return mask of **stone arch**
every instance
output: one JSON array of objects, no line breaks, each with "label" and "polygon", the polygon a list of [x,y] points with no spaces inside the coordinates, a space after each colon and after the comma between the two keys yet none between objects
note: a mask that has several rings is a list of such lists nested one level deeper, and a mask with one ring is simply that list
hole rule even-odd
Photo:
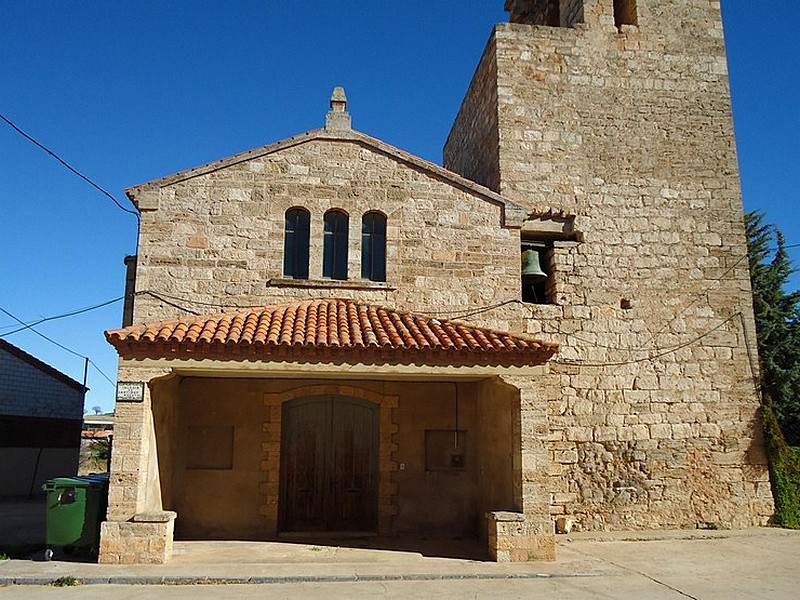
[{"label": "stone arch", "polygon": [[264,436],[262,444],[263,456],[260,469],[265,472],[265,482],[262,486],[262,497],[266,500],[260,509],[265,518],[268,537],[276,537],[278,533],[278,524],[280,488],[280,466],[282,406],[284,402],[308,396],[323,395],[336,395],[357,398],[377,404],[379,408],[379,438],[378,535],[392,535],[392,518],[397,512],[396,500],[397,492],[397,485],[393,480],[393,473],[398,470],[398,462],[393,458],[398,448],[395,438],[399,428],[394,421],[394,410],[398,405],[398,396],[384,394],[350,384],[318,384],[301,386],[278,393],[266,393],[264,399],[266,410],[266,418],[263,425]]}]

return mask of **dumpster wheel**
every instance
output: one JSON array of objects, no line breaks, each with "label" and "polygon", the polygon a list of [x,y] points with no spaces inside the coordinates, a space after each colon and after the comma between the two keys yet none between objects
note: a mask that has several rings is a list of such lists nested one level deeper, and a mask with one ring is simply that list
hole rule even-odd
[{"label": "dumpster wheel", "polygon": [[44,553],[44,560],[47,561],[51,561],[51,560],[53,556],[53,549],[49,548],[47,548]]}]

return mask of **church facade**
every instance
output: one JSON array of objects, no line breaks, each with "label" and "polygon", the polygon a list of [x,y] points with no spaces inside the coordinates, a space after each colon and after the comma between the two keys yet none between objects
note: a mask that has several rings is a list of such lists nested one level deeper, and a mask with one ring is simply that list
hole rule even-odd
[{"label": "church facade", "polygon": [[774,512],[759,422],[754,324],[719,3],[706,0],[507,0],[510,22],[495,26],[444,149],[442,168],[353,129],[343,89],[334,90],[325,127],[127,190],[142,215],[138,256],[129,261],[129,299],[125,327],[106,334],[121,356],[108,516],[102,527],[101,562],[164,562],[174,539],[301,539],[308,536],[398,538],[477,537],[495,560],[552,559],[557,531],[763,526]]}]

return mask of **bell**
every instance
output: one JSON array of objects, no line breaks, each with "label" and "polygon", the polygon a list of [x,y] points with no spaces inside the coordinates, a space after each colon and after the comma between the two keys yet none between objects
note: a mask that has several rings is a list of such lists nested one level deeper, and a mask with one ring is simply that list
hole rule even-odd
[{"label": "bell", "polygon": [[540,267],[540,256],[537,250],[530,249],[522,252],[522,280],[529,283],[537,282],[541,282],[546,280],[548,276]]}]

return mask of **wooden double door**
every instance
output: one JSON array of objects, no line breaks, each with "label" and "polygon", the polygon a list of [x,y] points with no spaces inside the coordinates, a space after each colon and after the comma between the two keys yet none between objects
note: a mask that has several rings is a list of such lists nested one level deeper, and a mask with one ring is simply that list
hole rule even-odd
[{"label": "wooden double door", "polygon": [[377,528],[378,482],[379,409],[376,404],[359,399],[334,395],[301,398],[284,403],[282,410],[281,445],[280,530],[284,532],[374,532]]}]

